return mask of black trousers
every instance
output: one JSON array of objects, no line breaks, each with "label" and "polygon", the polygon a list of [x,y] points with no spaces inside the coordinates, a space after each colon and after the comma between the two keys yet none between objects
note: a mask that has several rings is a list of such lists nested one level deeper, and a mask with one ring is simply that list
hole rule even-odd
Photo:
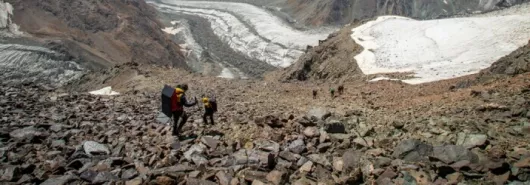
[{"label": "black trousers", "polygon": [[[188,118],[188,115],[183,111],[176,111],[174,112],[173,113],[173,121],[174,121],[173,125],[173,129],[172,134],[174,136],[178,136],[180,132],[180,131],[186,122]],[[180,124],[179,122],[180,119]]]},{"label": "black trousers", "polygon": [[203,122],[204,124],[208,124],[208,118],[209,116],[210,124],[213,125],[214,125],[214,121],[213,114],[214,116],[214,111],[209,109],[206,109],[204,114],[203,117]]}]

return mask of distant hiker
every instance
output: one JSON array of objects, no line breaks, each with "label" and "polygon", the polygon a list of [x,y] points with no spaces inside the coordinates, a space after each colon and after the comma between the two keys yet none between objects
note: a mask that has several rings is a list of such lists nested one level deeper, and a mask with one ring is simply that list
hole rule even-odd
[{"label": "distant hiker", "polygon": [[330,88],[330,93],[332,98],[335,98],[335,89],[334,88]]},{"label": "distant hiker", "polygon": [[[188,89],[188,85],[187,84],[183,84],[176,87],[171,99],[172,104],[173,120],[174,122],[172,135],[175,136],[179,136],[179,133],[182,128],[186,122],[188,118],[188,115],[184,112],[184,107],[189,107],[193,106],[197,104],[197,100],[196,97],[193,103],[189,103],[185,95],[185,93]],[[179,118],[182,118],[181,122],[179,123]]]},{"label": "distant hiker", "polygon": [[338,91],[339,95],[342,95],[344,91],[344,87],[345,86],[342,85],[338,86]]},{"label": "distant hiker", "polygon": [[316,99],[317,97],[318,92],[315,88],[312,92],[313,95],[313,99]]},{"label": "distant hiker", "polygon": [[207,118],[209,117],[211,126],[212,125],[214,125],[214,120],[213,116],[216,111],[217,113],[217,103],[215,99],[216,98],[211,98],[204,95],[201,97],[203,97],[202,100],[204,105],[205,111],[203,117],[203,121],[205,125],[208,125],[208,120]]}]

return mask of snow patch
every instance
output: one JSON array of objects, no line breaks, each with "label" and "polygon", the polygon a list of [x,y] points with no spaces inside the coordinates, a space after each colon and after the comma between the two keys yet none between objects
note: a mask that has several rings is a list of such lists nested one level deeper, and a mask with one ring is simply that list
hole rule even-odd
[{"label": "snow patch", "polygon": [[111,86],[107,86],[109,87],[105,87],[99,90],[97,90],[89,92],[90,94],[95,95],[111,96],[115,95],[119,95],[120,93],[113,91],[112,90]]},{"label": "snow patch", "polygon": [[[19,26],[13,23],[11,19],[13,15],[13,9],[12,5],[6,2],[0,1],[0,29],[2,29],[2,33],[7,34],[7,36],[13,36],[22,35],[23,33],[19,30]],[[7,29],[7,32],[4,32],[5,29]]]},{"label": "snow patch", "polygon": [[382,77],[377,77],[373,79],[369,80],[369,82],[373,82],[384,81],[384,80],[389,81],[401,81],[398,79],[393,79],[386,77],[380,76]]},{"label": "snow patch", "polygon": [[181,31],[182,30],[177,28],[171,27],[168,27],[164,28],[161,30],[169,34],[174,35],[175,35]]},{"label": "snow patch", "polygon": [[453,78],[476,73],[487,67],[500,58],[525,45],[530,37],[530,14],[520,15],[485,17],[459,18],[419,21],[408,18],[395,16],[383,16],[373,21],[368,22],[352,30],[352,38],[359,44],[364,47],[364,51],[354,57],[364,74],[368,74],[413,72],[415,78],[403,81],[410,84],[417,84]]},{"label": "snow patch", "polygon": [[235,75],[229,70],[231,69],[225,68],[224,67],[220,75],[216,77],[231,79],[234,79],[235,77]]}]

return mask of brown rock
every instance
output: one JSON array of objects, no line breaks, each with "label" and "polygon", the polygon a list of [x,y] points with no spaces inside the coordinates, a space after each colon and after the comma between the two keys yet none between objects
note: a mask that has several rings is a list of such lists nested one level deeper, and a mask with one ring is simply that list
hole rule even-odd
[{"label": "brown rock", "polygon": [[457,172],[447,175],[448,184],[457,184],[463,180],[464,178],[464,177],[461,173]]},{"label": "brown rock", "polygon": [[125,182],[125,185],[141,185],[143,182],[141,178],[134,178],[136,179],[129,180]]},{"label": "brown rock", "polygon": [[267,185],[265,183],[258,180],[254,180],[251,185]]},{"label": "brown rock", "polygon": [[337,171],[341,172],[343,170],[344,164],[342,157],[333,157],[333,168],[336,172]]},{"label": "brown rock", "polygon": [[410,175],[415,178],[418,185],[430,185],[432,182],[430,178],[429,174],[428,174],[423,171],[412,171],[411,170]]},{"label": "brown rock", "polygon": [[230,185],[231,180],[232,182],[232,177],[224,172],[222,171],[218,171],[220,172],[217,172],[215,176],[216,176],[217,182],[219,182],[220,185]]},{"label": "brown rock", "polygon": [[320,133],[318,128],[316,127],[308,127],[306,128],[305,128],[303,132],[305,136],[310,138],[315,137],[321,136],[320,135]]},{"label": "brown rock", "polygon": [[276,185],[284,184],[286,179],[286,173],[277,170],[273,170],[275,171],[270,172],[266,177],[267,180],[273,184]]},{"label": "brown rock", "polygon": [[496,175],[490,172],[488,174],[489,179],[491,179],[495,184],[500,185],[506,184],[510,176],[510,171],[507,171],[507,172],[501,175]]},{"label": "brown rock", "polygon": [[394,185],[394,184],[390,178],[378,178],[376,182],[376,184],[381,185]]},{"label": "brown rock", "polygon": [[520,168],[530,167],[530,157],[525,157],[527,158],[524,158],[520,160],[514,164],[515,167]]},{"label": "brown rock", "polygon": [[212,149],[218,148],[217,147],[220,142],[219,140],[212,138],[214,137],[208,136],[204,136],[201,138],[201,142],[203,143]]},{"label": "brown rock", "polygon": [[187,178],[186,185],[216,185],[218,184],[207,180],[202,180],[193,178],[189,178],[188,180]]},{"label": "brown rock", "polygon": [[398,174],[391,169],[392,168],[387,168],[378,178],[378,182],[381,179],[387,178],[391,179],[395,179],[393,178],[397,177]]},{"label": "brown rock", "polygon": [[326,133],[328,132],[322,131],[320,132],[319,143],[323,143],[330,140],[330,138],[328,134]]},{"label": "brown rock", "polygon": [[302,178],[294,182],[293,185],[317,185],[317,183],[304,177],[302,177]]},{"label": "brown rock", "polygon": [[240,183],[240,182],[238,178],[234,178],[230,181],[230,185],[239,185]]},{"label": "brown rock", "polygon": [[360,167],[360,160],[362,155],[363,155],[360,151],[356,151],[352,149],[345,152],[342,157],[344,164],[344,168],[342,169],[346,172],[348,172],[352,170]]},{"label": "brown rock", "polygon": [[243,176],[245,180],[250,181],[257,180],[261,180],[265,181],[266,177],[269,174],[266,172],[259,171],[253,170],[248,170],[243,172]]},{"label": "brown rock", "polygon": [[306,173],[310,172],[313,166],[313,162],[312,161],[308,161],[300,167],[299,171],[302,173]]},{"label": "brown rock", "polygon": [[156,179],[156,183],[160,185],[171,185],[175,184],[175,180],[167,176],[158,176]]}]

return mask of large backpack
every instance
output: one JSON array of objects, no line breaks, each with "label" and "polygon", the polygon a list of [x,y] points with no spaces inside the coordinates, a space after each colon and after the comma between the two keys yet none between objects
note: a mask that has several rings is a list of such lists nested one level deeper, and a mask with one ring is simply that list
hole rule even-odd
[{"label": "large backpack", "polygon": [[176,89],[168,85],[165,85],[162,91],[161,100],[161,112],[167,116],[168,117],[172,117],[172,97]]},{"label": "large backpack", "polygon": [[213,98],[209,100],[211,102],[209,102],[211,105],[214,112],[217,112],[218,108],[217,107],[217,102],[215,98]]}]

